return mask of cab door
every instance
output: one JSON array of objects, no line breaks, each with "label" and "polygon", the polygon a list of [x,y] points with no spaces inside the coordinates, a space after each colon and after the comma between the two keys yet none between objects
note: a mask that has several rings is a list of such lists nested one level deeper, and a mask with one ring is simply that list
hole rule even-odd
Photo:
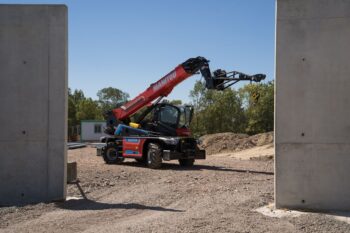
[{"label": "cab door", "polygon": [[178,127],[180,115],[180,110],[178,107],[168,104],[163,104],[157,107],[157,111],[155,111],[155,123],[156,123],[155,127],[155,131],[167,136],[176,136],[177,134],[176,130]]}]

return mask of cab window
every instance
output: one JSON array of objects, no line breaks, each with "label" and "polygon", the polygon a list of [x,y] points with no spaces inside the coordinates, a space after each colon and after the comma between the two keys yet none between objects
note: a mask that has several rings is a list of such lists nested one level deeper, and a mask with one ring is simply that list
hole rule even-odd
[{"label": "cab window", "polygon": [[166,105],[162,107],[159,113],[159,121],[163,122],[163,123],[171,125],[176,127],[178,122],[179,112],[175,107],[167,105]]},{"label": "cab window", "polygon": [[179,126],[182,127],[189,127],[191,119],[192,112],[191,107],[187,106],[183,106],[181,107],[180,108],[181,113],[180,117]]}]

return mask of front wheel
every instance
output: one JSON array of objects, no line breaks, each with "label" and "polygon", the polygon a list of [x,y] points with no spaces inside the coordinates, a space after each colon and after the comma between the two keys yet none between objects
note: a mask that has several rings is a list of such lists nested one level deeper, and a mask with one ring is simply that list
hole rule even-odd
[{"label": "front wheel", "polygon": [[160,168],[162,165],[162,150],[160,145],[155,143],[150,143],[148,144],[147,159],[147,164],[149,168],[156,169]]},{"label": "front wheel", "polygon": [[115,164],[120,163],[124,161],[124,158],[119,155],[118,149],[119,149],[117,144],[113,142],[109,142],[102,152],[103,157],[104,161],[108,164]]},{"label": "front wheel", "polygon": [[194,165],[194,161],[196,160],[193,159],[179,159],[179,162],[180,166],[185,167],[192,167]]}]

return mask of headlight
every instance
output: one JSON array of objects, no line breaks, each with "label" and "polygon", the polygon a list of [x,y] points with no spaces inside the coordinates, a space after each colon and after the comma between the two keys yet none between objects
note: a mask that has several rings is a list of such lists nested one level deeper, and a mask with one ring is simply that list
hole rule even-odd
[{"label": "headlight", "polygon": [[177,145],[179,141],[179,138],[167,138],[161,137],[163,138],[159,138],[167,144],[173,145]]}]

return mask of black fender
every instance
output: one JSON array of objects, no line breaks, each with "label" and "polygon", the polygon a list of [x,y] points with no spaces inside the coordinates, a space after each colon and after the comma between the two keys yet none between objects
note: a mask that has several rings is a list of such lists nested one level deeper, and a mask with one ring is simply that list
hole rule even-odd
[{"label": "black fender", "polygon": [[107,136],[102,136],[104,137],[100,137],[100,142],[105,143],[112,142],[116,141],[116,138],[115,137]]}]

